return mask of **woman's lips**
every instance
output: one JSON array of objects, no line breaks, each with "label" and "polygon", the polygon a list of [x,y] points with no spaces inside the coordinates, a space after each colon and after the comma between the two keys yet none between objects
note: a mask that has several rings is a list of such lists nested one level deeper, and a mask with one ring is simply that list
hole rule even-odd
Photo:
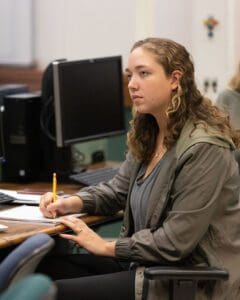
[{"label": "woman's lips", "polygon": [[131,97],[132,101],[135,101],[144,97],[141,96],[139,95],[132,95]]}]

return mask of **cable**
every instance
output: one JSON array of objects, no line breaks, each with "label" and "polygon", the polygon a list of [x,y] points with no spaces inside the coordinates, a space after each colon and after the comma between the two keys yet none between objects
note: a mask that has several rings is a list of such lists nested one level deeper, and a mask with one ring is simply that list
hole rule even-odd
[{"label": "cable", "polygon": [[[55,132],[54,133],[54,127],[51,132],[51,126],[53,127],[54,125],[54,119],[53,100],[53,95],[48,98],[48,99],[44,101],[44,96],[42,100],[43,104],[43,106],[40,115],[40,125],[42,130],[47,137],[53,141],[56,141]],[[51,121],[53,121],[52,124],[51,123]]]}]

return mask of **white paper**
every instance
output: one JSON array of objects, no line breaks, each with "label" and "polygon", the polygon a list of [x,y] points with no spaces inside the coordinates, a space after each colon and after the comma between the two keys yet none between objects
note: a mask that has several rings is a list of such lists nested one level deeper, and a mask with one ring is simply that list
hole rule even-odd
[{"label": "white paper", "polygon": [[[60,223],[61,217],[56,218],[52,219],[44,217],[41,212],[38,206],[22,205],[14,208],[12,208],[0,211],[0,219],[4,219],[22,221],[38,222],[45,223]],[[75,216],[77,217],[85,215],[84,213],[80,213],[78,214],[72,214],[70,215]]]},{"label": "white paper", "polygon": [[0,232],[3,232],[7,230],[8,228],[8,226],[1,224],[0,225]]},{"label": "white paper", "polygon": [[16,192],[18,191],[4,189],[0,189],[0,192],[4,193],[10,196],[12,196],[18,200],[15,200],[11,203],[22,204],[33,204],[38,205],[40,203],[40,199],[41,195],[25,194],[21,194]]}]

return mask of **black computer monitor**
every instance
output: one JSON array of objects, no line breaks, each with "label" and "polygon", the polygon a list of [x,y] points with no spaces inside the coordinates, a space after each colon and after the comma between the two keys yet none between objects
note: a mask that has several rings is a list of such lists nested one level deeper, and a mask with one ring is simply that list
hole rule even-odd
[{"label": "black computer monitor", "polygon": [[121,56],[110,57],[72,61],[59,61],[53,62],[54,101],[56,129],[56,142],[58,147],[62,147],[74,143],[122,134],[125,132],[124,111]]}]

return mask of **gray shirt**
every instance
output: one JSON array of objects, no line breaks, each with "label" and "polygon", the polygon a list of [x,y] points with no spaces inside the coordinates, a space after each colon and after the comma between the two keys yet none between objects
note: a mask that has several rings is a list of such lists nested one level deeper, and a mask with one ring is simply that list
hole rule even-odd
[{"label": "gray shirt", "polygon": [[165,154],[159,162],[155,166],[149,175],[145,179],[144,176],[147,168],[147,164],[142,164],[135,181],[133,187],[130,198],[130,202],[134,223],[134,231],[136,232],[146,227],[146,214],[148,203],[148,199],[155,182],[157,176],[160,172],[164,163]]}]

